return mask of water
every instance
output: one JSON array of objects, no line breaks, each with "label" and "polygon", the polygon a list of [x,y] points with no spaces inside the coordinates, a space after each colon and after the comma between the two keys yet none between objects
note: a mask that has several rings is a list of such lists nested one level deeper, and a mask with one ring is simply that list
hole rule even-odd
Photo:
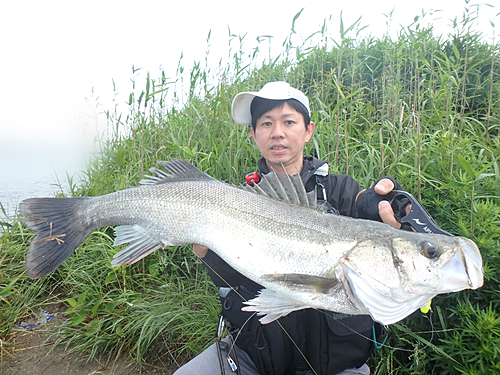
[{"label": "water", "polygon": [[68,195],[70,190],[67,175],[73,178],[73,183],[78,182],[85,165],[85,158],[80,154],[74,154],[70,151],[59,152],[53,149],[43,150],[46,152],[29,153],[23,152],[20,147],[18,152],[13,151],[7,152],[0,150],[0,201],[7,213],[7,219],[0,210],[0,220],[16,218],[19,203],[24,199],[34,197],[52,197],[60,193]]}]

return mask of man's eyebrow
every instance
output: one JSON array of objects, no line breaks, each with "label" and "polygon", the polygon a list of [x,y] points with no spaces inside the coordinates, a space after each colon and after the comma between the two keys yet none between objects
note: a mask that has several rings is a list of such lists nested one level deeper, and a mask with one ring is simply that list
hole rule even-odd
[{"label": "man's eyebrow", "polygon": [[[292,112],[288,113],[285,113],[280,115],[280,117],[291,117],[297,115],[296,113]],[[264,114],[264,115],[261,116],[261,118],[272,118],[275,116],[269,115]]]}]

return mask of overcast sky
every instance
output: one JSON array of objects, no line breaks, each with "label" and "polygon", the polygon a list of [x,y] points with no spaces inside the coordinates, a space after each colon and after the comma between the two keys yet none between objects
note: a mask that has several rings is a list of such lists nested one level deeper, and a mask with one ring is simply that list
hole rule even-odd
[{"label": "overcast sky", "polygon": [[[8,151],[12,158],[19,154],[19,145],[49,153],[56,147],[72,147],[83,139],[92,138],[95,132],[93,114],[112,108],[113,80],[116,84],[119,103],[124,103],[131,89],[132,66],[148,71],[155,77],[161,66],[168,77],[174,77],[180,54],[184,54],[183,64],[188,70],[194,60],[201,61],[207,49],[207,35],[211,29],[210,56],[228,56],[228,26],[233,34],[248,34],[245,39],[248,49],[256,45],[255,38],[260,35],[272,35],[277,50],[289,32],[293,17],[304,7],[304,11],[296,23],[297,41],[317,31],[325,18],[332,16],[329,28],[332,37],[338,37],[339,12],[343,11],[344,24],[348,26],[361,16],[361,25],[368,25],[367,31],[374,35],[382,35],[388,28],[394,33],[400,30],[400,25],[408,26],[423,9],[433,14],[427,18],[432,20],[437,30],[443,32],[455,16],[462,17],[465,2],[460,0],[415,0],[289,1],[256,0],[249,2],[219,1],[154,1],[60,0],[1,1],[0,13],[0,153]],[[493,31],[489,22],[499,10],[498,4],[496,10],[483,7],[481,26],[491,36]],[[389,21],[388,14],[393,10],[393,19]],[[490,5],[499,0],[489,0]]]}]

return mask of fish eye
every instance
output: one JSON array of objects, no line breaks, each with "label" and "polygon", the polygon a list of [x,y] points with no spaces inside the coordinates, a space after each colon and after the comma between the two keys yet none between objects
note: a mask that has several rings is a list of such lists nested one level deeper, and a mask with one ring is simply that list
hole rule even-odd
[{"label": "fish eye", "polygon": [[431,243],[429,242],[424,242],[420,244],[420,248],[423,254],[428,258],[433,258],[437,256],[438,254],[437,248]]}]

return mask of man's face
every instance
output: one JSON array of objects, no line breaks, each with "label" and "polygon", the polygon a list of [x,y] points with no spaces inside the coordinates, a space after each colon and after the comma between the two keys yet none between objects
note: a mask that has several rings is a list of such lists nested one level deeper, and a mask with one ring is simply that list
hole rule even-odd
[{"label": "man's face", "polygon": [[303,162],[303,150],[305,143],[307,143],[311,137],[315,127],[314,123],[311,122],[306,129],[304,117],[298,112],[285,103],[282,108],[276,108],[264,114],[257,120],[255,131],[252,128],[251,133],[262,155],[266,160],[268,167],[273,169],[278,173],[284,173],[281,162],[289,174],[296,174],[301,170]]}]

